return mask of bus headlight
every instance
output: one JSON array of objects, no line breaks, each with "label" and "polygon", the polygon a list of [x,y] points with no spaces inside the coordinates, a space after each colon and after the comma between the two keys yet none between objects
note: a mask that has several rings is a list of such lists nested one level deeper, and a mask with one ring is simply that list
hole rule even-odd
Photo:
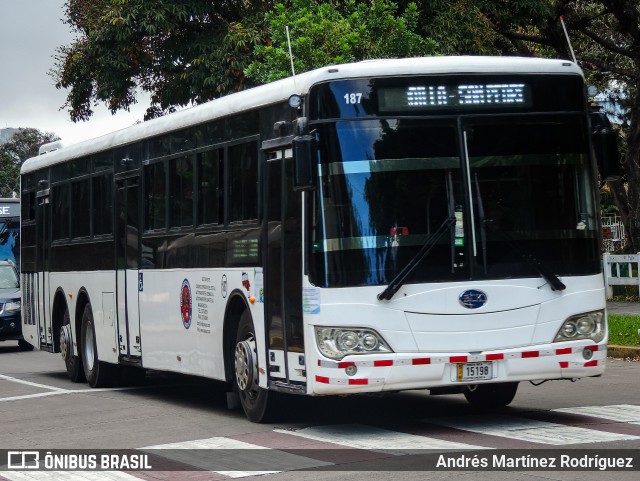
[{"label": "bus headlight", "polygon": [[350,354],[363,354],[385,352],[393,352],[381,336],[376,332],[370,329],[360,328],[343,328],[316,326],[315,329],[317,345],[321,353],[330,359],[339,360]]},{"label": "bus headlight", "polygon": [[560,342],[573,340],[590,339],[597,343],[604,339],[606,332],[606,323],[603,310],[580,314],[570,317],[563,323],[556,336],[554,342]]},{"label": "bus headlight", "polygon": [[4,307],[4,311],[7,312],[12,312],[19,311],[21,308],[21,301],[19,300],[12,300],[14,301],[9,301],[5,303]]}]

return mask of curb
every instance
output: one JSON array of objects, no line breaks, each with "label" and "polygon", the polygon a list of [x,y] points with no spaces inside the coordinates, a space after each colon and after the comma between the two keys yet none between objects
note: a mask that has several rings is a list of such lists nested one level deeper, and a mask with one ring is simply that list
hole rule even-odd
[{"label": "curb", "polygon": [[631,347],[623,346],[609,345],[607,348],[607,356],[611,358],[625,359],[630,358],[636,359],[640,359],[640,347]]}]

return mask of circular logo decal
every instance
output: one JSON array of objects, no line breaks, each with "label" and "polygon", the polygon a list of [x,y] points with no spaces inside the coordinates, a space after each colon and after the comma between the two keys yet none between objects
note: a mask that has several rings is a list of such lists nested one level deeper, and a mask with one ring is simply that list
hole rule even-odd
[{"label": "circular logo decal", "polygon": [[476,309],[481,307],[485,305],[487,301],[487,295],[483,291],[472,289],[462,292],[459,296],[459,301],[461,305],[467,308],[472,309]]},{"label": "circular logo decal", "polygon": [[191,324],[192,314],[192,297],[191,292],[190,285],[187,279],[184,279],[182,284],[180,298],[180,307],[182,320],[184,325],[185,329],[189,329]]}]

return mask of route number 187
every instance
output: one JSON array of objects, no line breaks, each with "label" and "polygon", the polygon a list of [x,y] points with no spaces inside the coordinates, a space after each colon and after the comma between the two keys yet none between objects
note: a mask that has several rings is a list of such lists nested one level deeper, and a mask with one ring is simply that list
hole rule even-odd
[{"label": "route number 187", "polygon": [[347,105],[354,104],[359,104],[361,103],[362,95],[364,95],[360,92],[354,92],[350,93],[346,93],[343,98],[344,98],[345,102]]}]

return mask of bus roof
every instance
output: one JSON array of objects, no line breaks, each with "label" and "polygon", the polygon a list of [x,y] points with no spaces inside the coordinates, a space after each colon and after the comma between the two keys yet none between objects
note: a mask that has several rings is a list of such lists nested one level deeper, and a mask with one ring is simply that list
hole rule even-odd
[{"label": "bus roof", "polygon": [[31,158],[24,162],[20,172],[24,174],[48,166],[128,144],[248,110],[265,106],[286,100],[293,94],[305,95],[314,84],[326,81],[353,78],[410,75],[435,75],[439,74],[492,73],[555,73],[583,75],[581,69],[574,63],[567,60],[511,57],[461,56],[443,56],[414,58],[371,60],[325,67],[301,74],[277,81],[229,95],[155,119],[120,130]]}]

